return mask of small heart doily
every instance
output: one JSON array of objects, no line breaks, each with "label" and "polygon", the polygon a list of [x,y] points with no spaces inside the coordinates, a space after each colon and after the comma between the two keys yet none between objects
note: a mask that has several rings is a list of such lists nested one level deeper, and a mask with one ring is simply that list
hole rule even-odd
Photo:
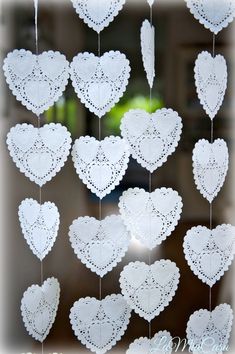
[{"label": "small heart doily", "polygon": [[142,23],[140,35],[141,41],[141,50],[143,63],[145,71],[147,76],[147,80],[149,84],[149,85],[152,89],[155,76],[155,30],[154,26],[152,26],[148,20],[146,20]]},{"label": "small heart doily", "polygon": [[138,339],[137,339],[132,343],[130,345],[126,353],[127,354],[151,354],[149,353],[158,354],[171,354],[172,352],[173,342],[171,334],[167,331],[160,331],[157,333],[150,339],[146,337],[142,337]]}]

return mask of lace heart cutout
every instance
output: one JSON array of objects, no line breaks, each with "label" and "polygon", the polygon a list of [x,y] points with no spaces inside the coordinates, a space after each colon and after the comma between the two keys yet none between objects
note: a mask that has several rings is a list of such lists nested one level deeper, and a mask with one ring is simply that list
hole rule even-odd
[{"label": "lace heart cutout", "polygon": [[98,354],[103,354],[112,348],[121,338],[124,334],[127,328],[131,314],[131,310],[122,295],[118,294],[118,295],[113,294],[100,301],[94,298],[82,298],[75,302],[70,311],[70,320],[73,331],[82,344],[92,351]]},{"label": "lace heart cutout", "polygon": [[207,311],[209,310],[202,309],[193,313],[190,318],[187,325],[187,338],[189,345],[189,349],[194,353],[221,353],[227,351],[226,347],[227,347],[229,339],[232,326],[233,318],[233,312],[229,304],[221,304],[215,308],[212,312]]},{"label": "lace heart cutout", "polygon": [[31,336],[36,340],[43,342],[49,333],[52,326],[55,320],[56,315],[58,307],[60,294],[60,287],[59,283],[57,279],[52,277],[45,280],[42,286],[37,285],[33,285],[28,288],[23,295],[21,302],[21,312],[24,324],[26,329]]},{"label": "lace heart cutout", "polygon": [[204,109],[211,119],[215,117],[220,108],[222,104],[227,86],[227,67],[225,59],[222,55],[218,55],[213,58],[210,53],[204,51],[199,54],[196,61],[194,70],[195,74],[195,81],[197,89],[197,93],[201,103]]},{"label": "lace heart cutout", "polygon": [[89,0],[83,1],[85,0],[71,0],[74,8],[81,19],[91,28],[98,33],[99,33],[112,22],[122,8],[126,0],[105,0],[99,1]]},{"label": "lace heart cutout", "polygon": [[152,89],[155,76],[155,30],[154,26],[151,25],[148,20],[146,20],[142,23],[140,36],[141,40],[141,46],[142,58],[144,67],[147,77],[148,82],[150,87],[151,87]]},{"label": "lace heart cutout", "polygon": [[98,275],[102,277],[114,268],[121,260],[124,256],[128,248],[130,241],[130,236],[120,216],[116,215],[111,215],[100,221],[92,217],[80,217],[74,221],[70,227],[69,235],[72,246],[77,257],[89,268]]},{"label": "lace heart cutout", "polygon": [[37,56],[28,51],[22,49],[20,50],[15,50],[7,55],[4,61],[3,68],[7,83],[18,101],[19,101],[31,111],[38,116],[52,106],[62,95],[68,82],[69,74],[69,64],[64,55],[63,55],[58,52],[48,51]]},{"label": "lace heart cutout", "polygon": [[42,261],[52,248],[56,239],[58,231],[59,225],[59,218],[60,218],[58,210],[54,203],[46,202],[41,205],[35,200],[31,199],[24,199],[20,205],[18,213],[21,227],[24,237],[32,252]]},{"label": "lace heart cutout", "polygon": [[205,283],[211,287],[222,277],[225,271],[227,271],[233,260],[235,252],[235,227],[230,225],[223,224],[216,227],[215,229],[211,230],[203,226],[192,227],[187,233],[184,239],[184,249],[185,257],[191,269],[195,275]]},{"label": "lace heart cutout", "polygon": [[219,32],[224,28],[225,28],[232,22],[235,15],[235,4],[233,0],[219,0],[221,1],[215,0],[185,0],[189,9],[192,14],[204,27],[208,29],[215,34]]},{"label": "lace heart cutout", "polygon": [[198,189],[203,196],[205,198],[211,203],[217,195],[222,187],[224,183],[228,168],[229,159],[228,150],[226,142],[222,139],[216,139],[212,144],[208,141],[204,139],[200,139],[196,144],[193,151],[193,171],[195,183]]},{"label": "lace heart cutout", "polygon": [[121,195],[119,205],[120,213],[126,225],[132,236],[139,240],[143,245],[150,249],[152,249],[161,243],[169,236],[175,228],[180,218],[182,210],[182,200],[178,193],[170,188],[166,188],[156,189],[154,192],[150,193],[138,188],[130,188]]},{"label": "lace heart cutout", "polygon": [[173,342],[172,341],[172,337],[168,331],[160,331],[154,335],[155,336],[150,339],[146,337],[142,337],[138,339],[137,339],[132,343],[130,345],[126,353],[127,354],[148,354],[152,353],[157,354],[171,354],[172,352],[172,346]]},{"label": "lace heart cutout", "polygon": [[117,51],[110,51],[101,56],[100,58],[91,53],[80,53],[73,58],[70,69],[71,78],[75,91],[80,99],[90,111],[97,115],[100,118],[106,114],[119,100],[122,96],[126,89],[126,88],[130,74],[130,65],[125,55]]},{"label": "lace heart cutout", "polygon": [[133,156],[141,166],[152,172],[162,165],[166,161],[168,156],[174,152],[179,142],[182,130],[182,121],[177,112],[170,109],[164,109],[158,109],[155,113],[151,114],[141,109],[135,109],[127,112],[122,119],[120,128],[122,136],[128,143],[130,147],[130,151]]},{"label": "lace heart cutout", "polygon": [[178,286],[180,274],[179,275],[179,270],[175,263],[168,260],[159,260],[150,266],[142,262],[133,262],[125,266],[120,276],[120,286],[124,297],[133,310],[147,321],[150,321],[157,316],[168,305],[174,296]]},{"label": "lace heart cutout", "polygon": [[155,0],[147,0],[148,3],[150,7],[152,6]]},{"label": "lace heart cutout", "polygon": [[119,137],[115,137],[111,136],[106,138],[100,142],[93,137],[85,136],[86,137],[81,137],[75,141],[72,151],[72,156],[75,168],[78,175],[91,191],[101,198],[108,194],[119,184],[125,173],[129,160],[129,150],[125,141]]},{"label": "lace heart cutout", "polygon": [[36,128],[29,124],[18,124],[10,130],[7,136],[7,143],[10,154],[14,162],[21,172],[33,182],[41,186],[52,179],[60,170],[63,166],[69,154],[71,145],[71,136],[65,127],[60,124],[55,124],[53,123],[47,124],[40,128]]}]

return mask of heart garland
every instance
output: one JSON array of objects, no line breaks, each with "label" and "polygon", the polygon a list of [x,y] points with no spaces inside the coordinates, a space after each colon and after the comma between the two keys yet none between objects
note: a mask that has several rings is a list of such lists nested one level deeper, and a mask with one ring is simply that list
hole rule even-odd
[{"label": "heart garland", "polygon": [[124,334],[127,328],[131,314],[131,310],[122,295],[113,294],[100,301],[95,298],[82,298],[75,302],[70,311],[70,320],[73,331],[82,344],[92,351],[98,354],[103,354],[112,348],[121,338]]},{"label": "heart garland", "polygon": [[98,33],[99,33],[112,22],[122,8],[126,0],[105,0],[99,1],[89,0],[83,1],[85,0],[71,0],[74,8],[81,19],[91,28]]},{"label": "heart garland", "polygon": [[150,266],[142,262],[132,262],[125,266],[120,276],[120,285],[122,293],[127,302],[135,312],[149,322],[168,306],[174,296],[178,286],[180,276],[178,268],[175,263],[168,260],[160,260],[151,265]]},{"label": "heart garland", "polygon": [[182,130],[182,121],[177,112],[170,109],[163,108],[156,111],[157,112],[151,114],[141,109],[133,109],[127,112],[122,119],[120,128],[122,136],[128,143],[130,147],[130,151],[132,155],[137,161],[143,167],[150,171],[151,173],[159,167],[166,161],[168,156],[174,152],[179,142]]},{"label": "heart garland", "polygon": [[32,124],[18,124],[10,130],[7,136],[7,141],[8,149],[13,160],[21,172],[33,182],[41,186],[52,179],[60,170],[63,166],[69,154],[71,145],[71,136],[65,127],[60,124],[55,124],[53,123],[47,124],[40,128],[34,128]]},{"label": "heart garland", "polygon": [[18,213],[21,227],[24,237],[32,252],[42,261],[52,248],[57,236],[59,225],[59,220],[60,216],[57,208],[55,204],[50,202],[46,202],[41,205],[35,200],[31,199],[25,199],[20,204]]},{"label": "heart garland", "polygon": [[60,286],[58,280],[55,278],[48,278],[41,286],[37,285],[33,285],[28,288],[23,295],[21,302],[21,311],[24,324],[26,329],[31,336],[36,340],[43,342],[49,333],[52,326],[55,320],[56,315],[58,307],[60,294]]},{"label": "heart garland", "polygon": [[124,256],[128,248],[130,241],[130,235],[127,231],[120,216],[118,215],[111,215],[100,221],[92,217],[80,217],[74,221],[70,227],[69,238],[75,253],[82,262],[84,264],[94,272],[101,277],[111,271]]},{"label": "heart garland", "polygon": [[142,337],[138,339],[137,339],[132,343],[130,345],[126,353],[127,354],[148,354],[152,353],[157,354],[171,354],[172,352],[173,341],[171,334],[167,331],[159,331],[159,332],[155,334],[153,338],[150,339],[146,337]]},{"label": "heart garland", "polygon": [[197,89],[197,93],[201,103],[204,109],[211,119],[215,117],[220,108],[222,104],[227,86],[227,67],[225,59],[222,55],[217,55],[213,58],[209,52],[203,51],[198,56],[196,61],[194,70],[195,74],[195,81]]},{"label": "heart garland", "polygon": [[70,67],[71,80],[75,91],[83,104],[92,112],[100,118],[116,104],[122,96],[126,89],[126,88],[130,74],[130,69],[129,60],[127,60],[126,56],[118,51],[105,52],[100,58],[91,53],[80,53],[74,57]]},{"label": "heart garland", "polygon": [[193,171],[195,183],[198,189],[203,196],[205,198],[211,203],[217,195],[222,187],[224,183],[228,168],[229,159],[228,154],[228,150],[226,142],[222,139],[216,139],[212,144],[208,141],[204,139],[200,139],[196,144],[193,151]]},{"label": "heart garland", "polygon": [[48,51],[37,56],[21,48],[20,50],[15,50],[7,55],[4,61],[3,68],[7,83],[18,101],[19,101],[30,110],[38,116],[45,111],[55,103],[63,93],[68,82],[69,74],[69,64],[64,55],[58,52]]},{"label": "heart garland", "polygon": [[141,46],[142,58],[144,67],[147,77],[148,82],[150,87],[151,87],[152,89],[155,76],[155,30],[154,26],[151,25],[148,20],[146,20],[142,23],[140,36],[141,38]]},{"label": "heart garland", "polygon": [[175,228],[180,218],[182,210],[182,200],[178,193],[170,188],[163,188],[157,189],[150,194],[142,189],[136,188],[131,188],[126,191],[125,190],[120,198],[119,205],[120,213],[128,230],[130,231],[131,235],[141,242],[145,246],[150,249],[152,249],[161,243],[169,236]]},{"label": "heart garland", "polygon": [[72,157],[76,171],[83,182],[94,193],[101,199],[108,194],[119,184],[125,173],[129,160],[129,148],[125,141],[119,137],[110,136],[101,141],[96,140],[94,137],[84,136],[86,137],[81,137],[75,141],[72,151]]}]

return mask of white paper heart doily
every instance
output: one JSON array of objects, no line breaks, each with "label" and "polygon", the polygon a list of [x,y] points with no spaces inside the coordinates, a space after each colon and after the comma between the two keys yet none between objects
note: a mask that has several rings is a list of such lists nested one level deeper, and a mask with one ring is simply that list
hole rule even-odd
[{"label": "white paper heart doily", "polygon": [[235,4],[233,0],[185,0],[190,11],[193,15],[204,27],[208,29],[212,32],[216,34],[222,30],[222,29],[227,27],[233,20],[235,15]]},{"label": "white paper heart doily", "polygon": [[48,51],[37,56],[28,51],[23,49],[19,50],[15,50],[7,55],[4,61],[3,68],[7,83],[18,101],[19,101],[30,110],[38,116],[53,105],[63,93],[68,82],[69,74],[69,64],[64,55],[58,52]]},{"label": "white paper heart doily", "polygon": [[228,150],[226,142],[222,139],[216,139],[212,144],[208,141],[204,139],[200,139],[195,145],[193,152],[193,171],[195,183],[198,189],[203,196],[205,198],[211,203],[217,195],[222,187],[224,183],[228,168],[229,159]]},{"label": "white paper heart doily", "polygon": [[70,312],[70,320],[73,331],[82,344],[92,351],[98,354],[104,354],[114,346],[121,338],[124,334],[127,328],[131,314],[131,310],[122,295],[113,294],[100,301],[95,298],[82,298],[75,302]]},{"label": "white paper heart doily", "polygon": [[173,345],[172,338],[171,334],[167,331],[160,331],[154,335],[155,336],[150,339],[146,337],[142,337],[140,338],[135,340],[134,342],[130,344],[129,348],[126,353],[127,354],[171,354],[172,352],[172,347]]},{"label": "white paper heart doily", "polygon": [[235,252],[235,227],[228,224],[224,224],[216,227],[215,229],[211,230],[203,226],[192,227],[187,233],[184,239],[184,249],[185,257],[191,269],[195,275],[205,283],[211,287],[222,277],[225,271],[227,271],[233,260]]},{"label": "white paper heart doily", "polygon": [[228,345],[233,319],[233,312],[229,304],[221,304],[215,308],[212,312],[207,311],[209,310],[202,309],[193,313],[190,318],[187,325],[187,338],[189,345],[190,350],[194,353],[203,353],[207,354],[228,352],[226,348]]},{"label": "white paper heart doily", "polygon": [[94,137],[84,136],[86,137],[81,137],[75,141],[72,151],[72,157],[76,171],[83,182],[94,193],[100,198],[102,198],[113,190],[121,181],[126,171],[129,160],[129,149],[124,139],[118,137],[110,136],[101,141],[96,140]]},{"label": "white paper heart doily", "polygon": [[119,215],[111,215],[100,221],[92,217],[80,217],[74,221],[70,227],[69,238],[75,253],[80,260],[89,268],[98,275],[102,277],[114,268],[121,260],[124,256],[128,248],[131,237]]},{"label": "white paper heart doily", "polygon": [[130,231],[131,235],[140,241],[145,246],[150,249],[152,249],[163,242],[172,233],[179,221],[182,210],[182,200],[178,193],[170,188],[165,188],[157,189],[151,193],[145,191],[145,190],[137,188],[131,188],[126,191],[125,190],[120,198],[119,205],[120,213],[128,230]]},{"label": "white paper heart doily", "polygon": [[182,130],[182,121],[177,112],[170,109],[163,108],[158,110],[154,113],[151,114],[141,109],[133,109],[127,112],[122,119],[120,128],[122,136],[128,143],[130,147],[130,151],[133,156],[141,166],[152,172],[162,165],[175,150],[179,142]]},{"label": "white paper heart doily", "polygon": [[141,40],[141,50],[143,63],[149,85],[152,89],[155,76],[155,30],[154,26],[152,26],[148,20],[146,20],[142,23],[140,36]]},{"label": "white paper heart doily", "polygon": [[150,7],[152,6],[155,0],[147,0],[148,3]]},{"label": "white paper heart doily", "polygon": [[98,33],[99,33],[112,22],[124,5],[126,0],[85,0],[87,1],[81,0],[71,0],[74,8],[81,19],[91,28]]},{"label": "white paper heart doily", "polygon": [[111,51],[103,54],[100,58],[91,53],[80,53],[74,57],[70,67],[71,78],[74,89],[83,104],[92,112],[100,118],[106,114],[119,100],[125,92],[128,82],[130,74],[130,68],[129,61],[124,54],[117,51]]},{"label": "white paper heart doily", "polygon": [[10,130],[7,136],[7,143],[10,155],[21,172],[33,182],[41,186],[52,179],[60,170],[64,165],[70,152],[71,142],[71,136],[67,129],[59,123],[55,124],[53,123],[47,124],[40,128],[35,128],[32,124],[18,124]]},{"label": "white paper heart doily", "polygon": [[59,222],[60,216],[57,208],[55,204],[50,202],[46,202],[41,205],[35,200],[31,199],[25,199],[20,204],[18,213],[21,227],[24,237],[32,252],[42,261],[50,251],[53,246],[57,236],[59,226]]},{"label": "white paper heart doily", "polygon": [[48,278],[41,286],[37,285],[33,285],[28,288],[23,295],[21,302],[21,311],[24,324],[26,329],[31,336],[36,340],[43,342],[49,333],[53,324],[54,323],[58,307],[60,295],[60,286],[58,280],[55,278]]},{"label": "white paper heart doily", "polygon": [[180,275],[179,270],[175,263],[168,260],[159,260],[150,266],[142,262],[132,262],[125,266],[120,276],[120,285],[122,293],[127,302],[135,312],[149,322],[154,318],[159,315],[172,300],[178,287]]},{"label": "white paper heart doily", "polygon": [[211,119],[215,117],[220,108],[222,104],[227,86],[227,67],[225,59],[222,55],[217,55],[213,58],[210,53],[204,51],[199,54],[195,63],[194,74],[195,72],[195,80],[197,91],[198,96],[202,105],[204,109]]}]

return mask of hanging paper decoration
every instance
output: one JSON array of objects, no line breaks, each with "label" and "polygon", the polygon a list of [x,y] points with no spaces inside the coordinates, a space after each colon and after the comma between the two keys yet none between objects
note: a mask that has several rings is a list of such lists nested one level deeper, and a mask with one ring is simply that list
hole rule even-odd
[{"label": "hanging paper decoration", "polygon": [[150,249],[152,249],[161,243],[169,236],[175,228],[180,218],[182,210],[182,200],[178,193],[170,188],[163,188],[157,189],[151,193],[145,191],[145,190],[137,188],[130,188],[121,195],[119,205],[120,213],[129,231],[131,232],[132,236],[139,240],[143,245]]},{"label": "hanging paper decoration", "polygon": [[76,92],[82,103],[84,103],[86,107],[100,118],[106,114],[119,100],[122,96],[126,89],[126,88],[130,74],[130,68],[129,61],[126,56],[118,51],[105,52],[100,58],[91,53],[80,53],[75,57],[73,59],[70,70],[72,83]]},{"label": "hanging paper decoration", "polygon": [[54,104],[63,93],[68,82],[69,74],[69,64],[64,55],[58,52],[48,51],[37,56],[28,51],[23,49],[19,50],[15,50],[7,55],[5,59],[3,68],[7,83],[18,101],[19,101],[30,110],[38,116]]},{"label": "hanging paper decoration", "polygon": [[58,210],[55,204],[50,202],[46,202],[41,205],[35,200],[31,199],[26,199],[21,202],[19,209],[19,218],[21,227],[24,237],[32,252],[42,261],[52,248],[56,239],[58,231],[59,225],[59,218],[60,218]]},{"label": "hanging paper decoration", "polygon": [[129,144],[131,154],[137,161],[143,167],[150,171],[151,173],[159,167],[166,161],[168,156],[174,152],[179,142],[182,130],[182,121],[177,112],[170,109],[163,108],[158,110],[154,113],[151,114],[143,110],[137,109],[128,111],[121,120],[121,133],[123,137]]},{"label": "hanging paper decoration", "polygon": [[72,246],[78,258],[89,268],[98,275],[102,277],[110,271],[111,271],[124,256],[128,248],[131,238],[120,216],[118,215],[111,215],[100,221],[92,217],[80,217],[74,221],[70,227],[69,235]]},{"label": "hanging paper decoration", "polygon": [[98,354],[104,354],[114,346],[121,338],[124,334],[127,328],[131,314],[131,310],[122,295],[113,294],[100,301],[95,298],[82,298],[75,302],[70,312],[70,319],[71,325],[75,334],[82,344],[92,351]]},{"label": "hanging paper decoration", "polygon": [[195,63],[195,81],[197,89],[197,93],[201,103],[204,109],[211,119],[215,117],[222,104],[227,86],[227,67],[225,59],[222,55],[218,55],[213,58],[210,53],[204,51],[199,54],[197,59]]},{"label": "hanging paper decoration", "polygon": [[224,28],[225,28],[233,21],[235,14],[235,4],[233,0],[185,0],[189,9],[192,14],[204,27],[208,29],[215,34],[219,32]]},{"label": "hanging paper decoration", "polygon": [[33,182],[41,186],[52,179],[60,170],[64,165],[70,152],[71,142],[71,135],[63,125],[59,124],[55,124],[53,123],[47,124],[40,128],[35,128],[32,124],[18,124],[11,129],[7,136],[7,143],[10,154],[14,162],[21,172]]},{"label": "hanging paper decoration", "polygon": [[147,77],[148,82],[150,87],[151,87],[152,89],[155,76],[155,30],[154,26],[152,26],[148,20],[146,20],[142,23],[141,32],[141,46],[142,58],[144,67]]},{"label": "hanging paper decoration", "polygon": [[91,28],[98,33],[99,33],[112,22],[122,8],[126,0],[105,0],[99,1],[89,0],[83,1],[85,0],[71,0],[74,8],[81,19]]},{"label": "hanging paper decoration", "polygon": [[226,142],[222,139],[216,139],[212,144],[204,139],[200,139],[196,144],[193,151],[193,170],[195,182],[197,188],[203,196],[205,198],[211,203],[215,197],[216,197],[224,183],[228,168],[228,150]]},{"label": "hanging paper decoration", "polygon": [[173,341],[171,334],[167,331],[160,331],[157,333],[150,339],[146,337],[142,337],[138,339],[137,339],[132,343],[130,344],[129,348],[126,353],[127,354],[148,354],[153,353],[158,354],[162,353],[163,354],[170,354],[172,353],[172,349]]},{"label": "hanging paper decoration", "polygon": [[155,0],[147,0],[148,3],[150,7],[152,6]]},{"label": "hanging paper decoration", "polygon": [[25,327],[29,334],[36,340],[43,342],[49,333],[52,326],[55,320],[56,315],[58,307],[60,294],[60,286],[58,280],[55,278],[48,278],[41,286],[37,285],[33,285],[28,288],[25,292],[21,301],[21,312]]},{"label": "hanging paper decoration", "polygon": [[125,173],[129,160],[129,149],[125,141],[119,137],[110,136],[101,141],[96,140],[94,137],[84,136],[86,137],[81,137],[75,141],[72,151],[72,156],[75,168],[77,173],[81,179],[93,193],[94,193],[101,199],[108,194],[119,184]]},{"label": "hanging paper decoration", "polygon": [[160,260],[151,265],[148,265],[142,262],[133,262],[125,266],[120,276],[120,285],[122,293],[124,297],[130,306],[137,314],[145,319],[145,320],[150,321],[154,318],[159,315],[172,300],[178,287],[179,279],[180,277],[179,270],[175,263],[168,260]]}]

